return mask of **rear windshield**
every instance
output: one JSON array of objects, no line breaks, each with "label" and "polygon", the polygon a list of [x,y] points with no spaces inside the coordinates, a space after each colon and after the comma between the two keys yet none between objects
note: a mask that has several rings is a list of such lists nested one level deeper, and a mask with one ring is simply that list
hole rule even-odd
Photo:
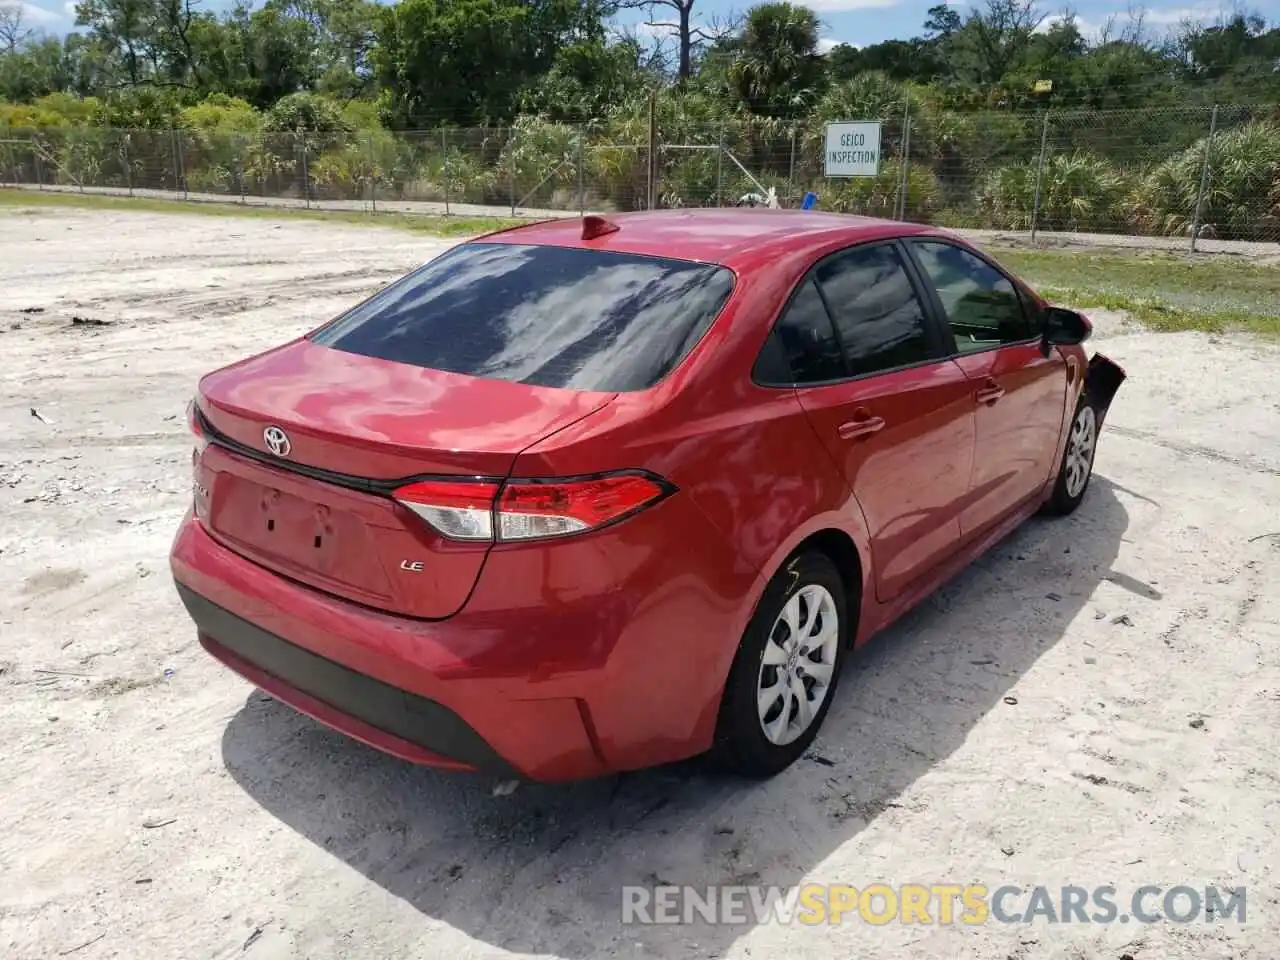
[{"label": "rear windshield", "polygon": [[733,274],[724,268],[685,261],[553,246],[472,243],[457,246],[315,333],[313,341],[342,351],[457,373],[542,386],[613,392],[648,388],[670,372],[707,329],[733,289]]}]

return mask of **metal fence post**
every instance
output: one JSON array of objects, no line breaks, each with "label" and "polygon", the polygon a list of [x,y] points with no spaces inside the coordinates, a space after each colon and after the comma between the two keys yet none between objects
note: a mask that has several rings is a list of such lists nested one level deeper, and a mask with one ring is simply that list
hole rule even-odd
[{"label": "metal fence post", "polygon": [[1038,227],[1038,219],[1041,203],[1041,197],[1043,170],[1045,160],[1049,119],[1049,111],[1045,110],[1042,127],[1042,134],[1036,176],[1030,234],[1032,243],[1034,243]]},{"label": "metal fence post", "polygon": [[797,128],[793,125],[791,133],[790,154],[788,173],[788,201],[796,193],[794,181],[797,137]]},{"label": "metal fence post", "polygon": [[1202,164],[1202,168],[1192,225],[1190,244],[1190,252],[1195,253],[1198,236],[1200,229],[1203,210],[1203,201],[1208,182],[1212,143],[1215,136],[1218,112],[1218,107],[1215,103],[1212,109],[1209,132],[1205,142]]},{"label": "metal fence post", "polygon": [[442,171],[445,212],[446,217],[450,215],[450,195],[449,164],[447,138],[447,128],[442,127],[440,132],[441,134],[442,156]]},{"label": "metal fence post", "polygon": [[37,185],[39,190],[43,190],[44,182],[44,177],[41,145],[38,136],[33,134],[32,139],[34,161],[37,179]]},{"label": "metal fence post", "polygon": [[187,196],[183,174],[178,135],[175,129],[170,127],[171,154],[175,191],[182,188],[185,200]]},{"label": "metal fence post", "polygon": [[129,145],[129,133],[122,134],[120,146],[120,151],[126,176],[129,197],[134,196],[133,181]]},{"label": "metal fence post", "polygon": [[717,206],[723,206],[722,192],[723,188],[722,176],[723,172],[723,163],[725,148],[725,125],[722,119],[719,128],[717,159],[716,184],[715,198]]},{"label": "metal fence post", "polygon": [[909,110],[910,102],[908,97],[904,102],[904,122],[901,152],[901,173],[899,193],[899,210],[896,219],[905,220],[906,216],[908,181],[910,140],[910,115]]},{"label": "metal fence post", "polygon": [[306,133],[301,133],[301,160],[303,188],[305,205],[309,210],[310,206],[310,186],[308,162],[307,149],[307,142]]},{"label": "metal fence post", "polygon": [[378,155],[374,150],[374,136],[369,134],[369,169],[369,210],[375,214],[378,210]]},{"label": "metal fence post", "polygon": [[585,147],[584,142],[585,136],[584,129],[580,126],[577,142],[577,173],[580,216],[585,217]]},{"label": "metal fence post", "polygon": [[657,162],[658,140],[656,103],[657,105],[657,91],[653,90],[650,94],[648,116],[648,162],[646,174],[647,209],[652,210],[656,208]]},{"label": "metal fence post", "polygon": [[188,199],[189,191],[189,185],[186,177],[185,162],[185,134],[182,132],[178,132],[177,139],[179,168],[181,172],[182,182],[182,187],[184,200]]},{"label": "metal fence post", "polygon": [[510,212],[513,219],[516,215],[516,168],[514,150],[515,130],[513,127],[508,133],[507,146],[508,144],[509,168]]},{"label": "metal fence post", "polygon": [[237,135],[235,139],[236,145],[236,171],[241,204],[246,204],[246,194],[244,174],[243,145],[241,138]]}]

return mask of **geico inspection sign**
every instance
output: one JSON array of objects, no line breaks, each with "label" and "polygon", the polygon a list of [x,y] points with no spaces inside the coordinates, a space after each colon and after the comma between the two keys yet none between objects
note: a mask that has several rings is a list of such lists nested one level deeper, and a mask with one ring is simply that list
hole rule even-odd
[{"label": "geico inspection sign", "polygon": [[825,153],[825,177],[875,177],[878,173],[880,155],[881,123],[877,121],[857,121],[853,122],[835,122],[826,124]]}]

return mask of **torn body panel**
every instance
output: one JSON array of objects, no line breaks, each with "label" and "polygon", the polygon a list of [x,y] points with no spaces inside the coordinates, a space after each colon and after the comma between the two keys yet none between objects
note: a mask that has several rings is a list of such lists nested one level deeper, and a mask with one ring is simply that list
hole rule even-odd
[{"label": "torn body panel", "polygon": [[1089,361],[1086,376],[1086,388],[1094,403],[1099,425],[1103,421],[1116,393],[1127,376],[1123,368],[1102,354],[1094,354]]}]

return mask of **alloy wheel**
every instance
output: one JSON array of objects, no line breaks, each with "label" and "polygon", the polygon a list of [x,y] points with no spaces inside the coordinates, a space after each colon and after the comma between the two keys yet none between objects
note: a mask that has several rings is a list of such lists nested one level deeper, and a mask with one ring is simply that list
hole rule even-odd
[{"label": "alloy wheel", "polygon": [[775,746],[784,746],[793,742],[809,729],[825,701],[831,687],[840,636],[839,619],[834,599],[826,588],[818,584],[808,584],[790,596],[774,623],[766,643],[758,677],[757,698],[759,720],[766,738]]}]

